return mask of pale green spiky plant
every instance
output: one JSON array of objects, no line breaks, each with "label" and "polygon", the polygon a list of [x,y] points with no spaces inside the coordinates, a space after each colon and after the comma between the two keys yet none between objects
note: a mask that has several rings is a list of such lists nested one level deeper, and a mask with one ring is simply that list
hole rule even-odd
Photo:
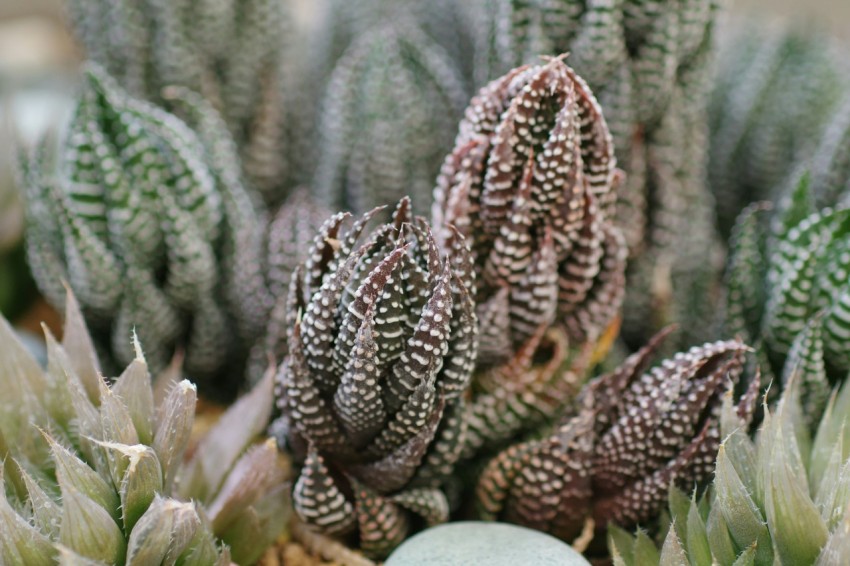
[{"label": "pale green spiky plant", "polygon": [[246,174],[269,202],[279,202],[285,194],[283,182],[288,171],[287,152],[288,117],[286,111],[293,71],[287,58],[292,34],[288,2],[273,0],[228,0],[212,2],[204,0],[71,0],[68,5],[71,22],[89,58],[101,64],[133,95],[168,106],[162,90],[168,86],[181,86],[200,93],[222,113],[239,148]]},{"label": "pale green spiky plant", "polygon": [[725,438],[718,453],[714,480],[709,493],[701,498],[689,497],[674,487],[669,498],[671,522],[660,551],[645,533],[639,533],[636,539],[621,529],[610,529],[609,546],[616,566],[671,564],[697,566],[719,564],[770,566],[777,564],[830,566],[843,564],[850,555],[850,444],[848,434],[850,422],[850,386],[834,390],[822,418],[814,429],[810,428],[801,400],[801,387],[806,371],[799,371],[789,384],[774,413],[765,406],[765,419],[754,441],[747,435],[748,423],[737,416],[727,402],[721,420]]},{"label": "pale green spiky plant", "polygon": [[679,320],[687,344],[710,337],[704,324],[699,323],[711,314],[722,263],[714,227],[712,196],[705,182],[708,140],[706,113],[717,2],[713,0],[478,0],[466,3],[476,24],[476,86],[520,64],[536,62],[541,55],[570,54],[567,61],[588,83],[598,98],[612,133],[618,160],[628,177],[619,191],[617,217],[630,249],[629,287],[624,305],[623,337],[635,348],[663,325]]},{"label": "pale green spiky plant", "polygon": [[195,416],[196,389],[190,382],[179,379],[179,367],[172,366],[153,388],[140,344],[135,343],[136,357],[116,381],[109,383],[100,375],[96,356],[75,299],[69,292],[63,341],[60,345],[47,330],[48,366],[42,369],[15,336],[6,320],[0,318],[0,384],[4,392],[0,406],[0,520],[0,563],[13,565],[68,564],[230,564],[231,559],[241,564],[253,563],[281,532],[288,517],[286,467],[272,442],[251,445],[266,425],[271,409],[271,375],[231,408],[199,443],[189,460],[184,459]]},{"label": "pale green spiky plant", "polygon": [[59,281],[67,280],[81,302],[88,323],[104,356],[128,365],[135,355],[128,341],[133,328],[138,332],[152,368],[157,372],[167,365],[177,346],[185,349],[187,371],[203,388],[208,385],[225,392],[238,386],[238,367],[250,342],[260,329],[267,305],[258,263],[261,225],[239,173],[234,147],[220,118],[200,97],[184,89],[170,88],[168,95],[190,118],[197,132],[170,113],[130,95],[97,65],[88,63],[85,67],[79,98],[68,128],[55,139],[44,139],[22,175],[27,202],[28,259],[41,290],[54,305],[61,307],[65,293]]}]

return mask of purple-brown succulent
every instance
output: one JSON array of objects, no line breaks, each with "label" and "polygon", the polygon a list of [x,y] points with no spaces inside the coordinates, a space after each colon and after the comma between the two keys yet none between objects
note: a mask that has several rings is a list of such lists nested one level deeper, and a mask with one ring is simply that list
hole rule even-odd
[{"label": "purple-brown succulent", "polygon": [[[626,360],[620,368],[587,384],[579,398],[577,413],[561,423],[549,437],[511,446],[490,463],[481,478],[476,492],[483,517],[506,520],[551,533],[566,540],[575,539],[590,518],[599,530],[611,523],[629,525],[651,519],[665,506],[670,484],[687,485],[706,480],[712,472],[720,441],[719,414],[724,393],[739,382],[748,346],[737,340],[715,342],[692,348],[646,371],[666,332]],[[736,407],[741,416],[753,413],[758,393],[758,381],[752,381]]]},{"label": "purple-brown succulent", "polygon": [[441,239],[452,237],[447,228],[454,225],[469,241],[478,277],[476,299],[482,328],[480,362],[486,364],[502,362],[535,334],[539,328],[557,324],[566,328],[573,339],[594,340],[614,317],[622,300],[626,248],[620,231],[610,223],[622,174],[616,167],[611,135],[596,100],[584,81],[558,57],[543,66],[522,66],[484,87],[472,100],[459,127],[455,148],[445,161],[436,187],[432,218],[435,231]]},{"label": "purple-brown succulent", "polygon": [[410,214],[410,200],[404,199],[389,222],[360,237],[380,209],[368,213],[344,230],[347,213],[336,214],[323,225],[304,264],[293,275],[287,307],[288,355],[279,368],[277,402],[282,414],[279,429],[292,448],[304,447],[307,456],[294,487],[293,506],[302,520],[328,534],[341,535],[357,532],[360,547],[371,556],[383,557],[406,536],[418,516],[428,525],[448,519],[448,502],[439,488],[459,457],[465,429],[460,410],[476,356],[477,328],[472,298],[467,291],[470,263],[460,235],[455,249],[442,259],[427,222]]},{"label": "purple-brown succulent", "polygon": [[613,320],[623,299],[626,249],[621,233],[611,222],[621,172],[616,167],[610,133],[595,98],[584,82],[558,57],[544,65],[519,67],[483,88],[471,102],[460,125],[454,151],[446,158],[437,185],[432,215],[435,233],[444,246],[454,246],[458,231],[470,245],[477,285],[474,293],[481,331],[476,373],[466,413],[469,428],[465,456],[496,446],[557,416],[577,392],[585,376],[593,343]]}]

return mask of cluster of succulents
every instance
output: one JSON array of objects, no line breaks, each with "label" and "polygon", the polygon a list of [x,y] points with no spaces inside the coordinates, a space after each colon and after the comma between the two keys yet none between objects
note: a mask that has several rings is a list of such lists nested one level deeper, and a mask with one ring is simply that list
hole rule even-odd
[{"label": "cluster of succulents", "polygon": [[151,564],[156,563],[207,564],[253,563],[282,531],[287,519],[287,467],[272,441],[251,445],[265,427],[271,408],[272,374],[246,397],[236,403],[198,445],[189,459],[184,458],[192,433],[197,394],[194,385],[179,378],[180,366],[173,365],[153,383],[139,343],[135,342],[136,357],[111,384],[102,377],[96,354],[75,299],[70,293],[66,301],[66,321],[61,344],[46,330],[48,363],[45,371],[19,342],[6,320],[0,317],[0,382],[4,391],[0,423],[0,560],[4,564]]},{"label": "cluster of succulents", "polygon": [[132,95],[168,106],[163,91],[170,86],[181,86],[204,95],[221,113],[238,145],[247,176],[270,203],[280,198],[287,172],[286,150],[289,116],[283,111],[288,107],[290,70],[285,56],[290,38],[291,17],[287,3],[274,0],[227,0],[213,3],[192,1],[70,0],[68,9],[75,33],[85,48],[88,58],[100,64]]},{"label": "cluster of succulents", "polygon": [[[838,387],[850,367],[850,208],[850,105],[840,103],[847,77],[818,43],[780,33],[730,34],[708,105],[717,2],[648,0],[433,0],[325,0],[310,34],[292,30],[288,4],[270,0],[191,2],[72,0],[70,16],[88,55],[73,115],[21,162],[29,262],[44,295],[67,313],[62,345],[47,332],[47,368],[39,367],[0,319],[0,563],[250,564],[289,526],[289,537],[344,564],[386,559],[411,533],[458,517],[517,523],[601,554],[606,531],[614,564],[833,564],[850,555],[850,447],[844,435],[850,409],[850,386]],[[180,379],[179,359],[205,395],[231,396],[252,385],[195,447],[189,447],[197,397],[194,385]],[[745,203],[768,197],[746,209],[732,231],[721,313],[716,311],[719,259],[710,182],[718,198],[721,233]],[[593,376],[623,324],[619,355]],[[651,335],[670,320],[681,324]]]},{"label": "cluster of succulents", "polygon": [[534,62],[541,55],[569,53],[568,63],[585,79],[597,95],[611,128],[618,158],[628,176],[618,194],[617,217],[630,249],[629,287],[625,306],[623,335],[633,346],[669,322],[682,321],[682,334],[688,341],[707,337],[697,321],[711,311],[720,264],[711,252],[718,244],[713,226],[712,199],[705,181],[708,137],[705,107],[715,23],[716,1],[708,0],[680,3],[663,0],[621,2],[564,0],[529,2],[510,0],[479,0],[469,3],[475,33],[477,82],[500,75],[516,65]]},{"label": "cluster of succulents", "polygon": [[833,391],[823,416],[814,430],[810,428],[801,399],[801,385],[806,371],[800,370],[789,383],[775,411],[765,408],[764,421],[754,440],[747,434],[749,419],[737,414],[726,403],[721,420],[724,440],[718,451],[710,492],[701,496],[688,496],[674,488],[669,499],[670,522],[660,551],[646,533],[639,533],[635,539],[621,529],[611,529],[609,542],[615,563],[623,566],[665,564],[811,564],[822,566],[843,564],[850,555],[850,449],[845,433],[850,420],[850,386]]}]

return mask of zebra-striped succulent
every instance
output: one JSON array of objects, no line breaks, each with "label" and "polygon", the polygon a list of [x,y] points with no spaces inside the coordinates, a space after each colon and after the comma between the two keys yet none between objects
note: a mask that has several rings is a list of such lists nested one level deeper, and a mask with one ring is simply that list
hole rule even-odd
[{"label": "zebra-striped succulent", "polygon": [[[827,38],[791,29],[783,29],[747,22],[732,27],[720,35],[717,69],[709,109],[711,135],[709,181],[716,198],[718,223],[723,234],[728,234],[741,210],[751,202],[780,198],[801,165],[812,167],[816,194],[828,193],[829,188],[843,188],[849,178],[846,172],[833,182],[829,180],[830,163],[847,152],[840,149],[842,133],[849,130],[850,106],[841,111],[841,102],[850,84],[850,69],[843,61],[843,52]],[[835,204],[835,199],[818,198],[821,206]],[[819,164],[809,163],[814,155]]]},{"label": "zebra-striped succulent", "polygon": [[478,278],[476,296],[482,329],[479,365],[501,363],[540,329],[557,323],[579,340],[595,340],[618,312],[624,285],[625,246],[620,232],[612,223],[617,188],[623,177],[617,166],[610,134],[598,103],[584,81],[559,58],[544,65],[518,68],[483,88],[471,102],[460,125],[454,151],[446,157],[436,188],[431,223],[442,242],[452,241],[454,226],[469,241]]},{"label": "zebra-striped succulent", "polygon": [[832,378],[843,377],[850,368],[850,285],[848,278],[850,263],[850,208],[815,209],[809,187],[808,177],[804,176],[795,190],[780,203],[778,212],[771,214],[766,204],[754,204],[741,213],[730,243],[731,255],[726,277],[725,331],[741,335],[762,352],[764,371],[778,373],[789,354],[811,349],[811,343],[823,345],[823,361],[825,369]]},{"label": "zebra-striped succulent", "polygon": [[532,63],[540,56],[569,52],[569,63],[595,91],[610,127],[620,163],[628,177],[618,192],[617,219],[630,249],[629,288],[624,307],[624,339],[637,346],[659,328],[672,321],[682,322],[680,332],[690,341],[707,338],[704,321],[712,312],[716,282],[723,263],[710,250],[719,246],[714,227],[712,196],[704,181],[707,158],[706,96],[708,92],[716,0],[678,2],[671,0],[479,0],[468,3],[476,26],[476,84],[482,84],[519,64]]},{"label": "zebra-striped succulent", "polygon": [[135,341],[136,358],[110,385],[102,376],[92,343],[73,295],[68,294],[62,344],[46,331],[48,357],[47,370],[42,369],[16,337],[6,320],[0,317],[0,410],[0,564],[125,564],[129,566],[166,563],[221,565],[253,563],[282,532],[290,510],[287,494],[287,467],[272,441],[251,445],[267,424],[272,407],[272,374],[229,410],[198,445],[190,459],[184,460],[195,417],[196,389],[190,382],[179,379],[179,366],[172,366],[153,387],[140,344]]},{"label": "zebra-striped succulent", "polygon": [[[592,345],[617,315],[624,291],[625,243],[611,219],[621,172],[617,170],[610,135],[595,98],[582,79],[558,58],[544,65],[518,68],[483,88],[472,100],[460,127],[455,149],[446,159],[435,192],[432,223],[444,247],[455,245],[456,229],[470,243],[476,276],[476,308],[482,328],[474,389],[466,414],[470,429],[464,454],[470,456],[484,447],[499,444],[556,416],[584,380]],[[582,344],[571,347],[571,338]]]},{"label": "zebra-striped succulent", "polygon": [[169,86],[182,86],[202,94],[223,115],[238,146],[247,176],[269,202],[279,201],[283,195],[281,183],[287,173],[286,142],[288,117],[284,111],[292,76],[286,56],[291,38],[288,4],[277,0],[228,0],[212,3],[208,2],[148,0],[73,0],[68,4],[71,20],[89,58],[99,63],[133,95],[168,106],[162,90]]},{"label": "zebra-striped succulent", "polygon": [[206,145],[186,124],[155,106],[132,98],[96,65],[86,66],[81,94],[70,124],[54,149],[51,138],[46,138],[25,167],[24,180],[28,211],[28,257],[39,287],[55,306],[64,303],[64,290],[60,281],[66,280],[79,298],[88,322],[105,356],[126,365],[136,358],[129,341],[134,328],[147,348],[147,360],[156,372],[165,367],[178,347],[185,350],[187,372],[205,387],[210,383],[222,393],[240,384],[226,373],[238,375],[244,342],[253,338],[264,311],[261,289],[252,268],[259,239],[252,236],[258,225],[250,200],[236,175],[224,166],[237,158],[216,153],[226,147]]},{"label": "zebra-striped succulent", "polygon": [[[576,414],[564,420],[550,436],[513,445],[490,462],[481,476],[477,491],[482,518],[506,520],[547,532],[569,541],[575,538],[591,522],[599,532],[612,522],[626,526],[649,520],[662,510],[670,483],[684,485],[709,479],[720,440],[718,416],[724,391],[739,381],[747,348],[740,340],[709,343],[682,353],[645,372],[669,329],[625,361],[620,368],[587,384],[579,398]],[[742,396],[736,410],[746,416],[754,410],[759,387],[756,379]]]},{"label": "zebra-striped succulent", "polygon": [[452,133],[467,97],[460,74],[447,54],[411,18],[401,18],[370,29],[355,39],[337,63],[327,85],[318,125],[319,153],[314,184],[319,200],[329,206],[362,213],[374,207],[395,201],[405,194],[409,194],[416,214],[426,213],[430,207],[433,184],[445,152],[451,147]]},{"label": "zebra-striped succulent", "polygon": [[462,400],[476,357],[477,325],[470,293],[471,264],[461,237],[443,260],[425,220],[412,216],[409,200],[403,198],[388,224],[383,224],[361,237],[380,209],[369,212],[343,231],[348,213],[335,214],[322,226],[304,264],[296,270],[290,287],[287,326],[290,330],[287,356],[278,370],[276,398],[282,416],[272,427],[293,451],[307,453],[293,492],[294,508],[302,520],[328,534],[343,535],[356,532],[360,549],[372,556],[384,557],[421,521],[431,524],[448,520],[448,503],[440,487],[458,460],[463,439]]},{"label": "zebra-striped succulent", "polygon": [[798,385],[806,379],[806,370],[800,369],[791,381],[774,414],[766,407],[764,423],[754,441],[747,434],[748,423],[726,407],[722,418],[724,439],[717,456],[714,479],[709,492],[701,498],[687,496],[674,487],[669,496],[670,523],[660,551],[644,532],[634,539],[623,529],[612,528],[609,533],[609,547],[616,566],[651,566],[663,564],[750,564],[756,566],[783,564],[830,566],[845,563],[850,553],[850,445],[846,431],[850,421],[850,386],[833,392],[822,418],[814,428],[809,428]]}]

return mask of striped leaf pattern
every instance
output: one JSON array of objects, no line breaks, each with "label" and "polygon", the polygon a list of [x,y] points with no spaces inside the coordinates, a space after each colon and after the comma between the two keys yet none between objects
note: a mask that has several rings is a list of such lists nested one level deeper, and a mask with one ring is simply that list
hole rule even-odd
[{"label": "striped leaf pattern", "polygon": [[[184,122],[156,107],[127,95],[100,67],[87,65],[80,98],[71,122],[54,156],[47,138],[28,165],[26,181],[30,233],[28,248],[33,272],[46,296],[57,306],[65,303],[60,281],[66,280],[78,297],[102,348],[119,363],[129,363],[135,356],[128,339],[135,331],[146,345],[149,364],[158,371],[165,367],[178,347],[185,349],[187,370],[195,379],[225,391],[239,382],[225,378],[225,368],[240,356],[241,342],[252,338],[262,301],[256,279],[243,271],[234,254],[258,258],[251,246],[258,221],[239,178],[230,176],[214,160],[216,148],[206,145]],[[214,115],[214,111],[199,98],[194,109]]]},{"label": "striped leaf pattern", "polygon": [[[303,521],[333,535],[357,532],[360,547],[371,556],[384,557],[410,532],[416,515],[430,524],[447,520],[448,502],[440,489],[460,455],[466,423],[458,417],[475,360],[477,326],[472,299],[454,265],[467,264],[469,259],[441,256],[427,222],[411,213],[411,201],[403,198],[390,221],[366,233],[365,229],[381,209],[376,209],[346,227],[348,214],[336,214],[325,221],[291,284],[287,315],[288,354],[278,370],[276,400],[286,426],[272,428],[287,431],[278,441],[291,447],[306,446],[306,461],[294,488],[295,509]],[[461,245],[456,253],[469,253]]]}]

